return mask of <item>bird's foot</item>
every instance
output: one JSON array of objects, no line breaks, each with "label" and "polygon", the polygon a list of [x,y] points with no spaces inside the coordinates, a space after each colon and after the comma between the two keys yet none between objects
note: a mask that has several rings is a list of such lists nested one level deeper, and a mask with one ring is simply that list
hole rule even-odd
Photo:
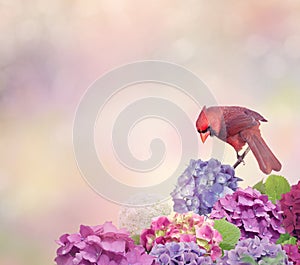
[{"label": "bird's foot", "polygon": [[240,163],[244,163],[242,164],[245,165],[244,159],[247,154],[250,150],[250,149],[248,146],[247,148],[242,155],[239,155],[237,151],[237,160],[235,164],[234,163],[233,168],[236,168]]},{"label": "bird's foot", "polygon": [[244,159],[246,154],[245,155],[245,151],[242,155],[239,155],[237,152],[237,162],[240,163],[238,164],[243,163],[244,166],[245,164],[245,163]]}]

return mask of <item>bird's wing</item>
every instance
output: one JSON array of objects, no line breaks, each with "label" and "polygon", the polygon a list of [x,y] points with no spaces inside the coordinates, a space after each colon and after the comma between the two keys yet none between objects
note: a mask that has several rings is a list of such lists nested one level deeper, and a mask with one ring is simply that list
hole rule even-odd
[{"label": "bird's wing", "polygon": [[232,136],[237,134],[241,131],[255,126],[259,125],[259,121],[252,115],[244,111],[237,111],[234,109],[228,109],[223,111],[224,118],[226,126],[227,134],[228,135]]}]

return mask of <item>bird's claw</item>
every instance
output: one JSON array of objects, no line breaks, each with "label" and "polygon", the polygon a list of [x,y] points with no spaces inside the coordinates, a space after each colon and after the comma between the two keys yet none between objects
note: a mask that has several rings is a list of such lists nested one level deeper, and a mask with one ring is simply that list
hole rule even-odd
[{"label": "bird's claw", "polygon": [[243,165],[245,165],[244,156],[245,158],[245,153],[244,153],[241,155],[237,154],[237,159],[239,163],[243,163]]},{"label": "bird's claw", "polygon": [[242,164],[245,165],[245,163],[244,159],[246,155],[249,151],[250,150],[249,145],[242,155],[239,155],[237,151],[237,161],[233,166],[233,168],[236,168],[240,163],[244,163]]}]

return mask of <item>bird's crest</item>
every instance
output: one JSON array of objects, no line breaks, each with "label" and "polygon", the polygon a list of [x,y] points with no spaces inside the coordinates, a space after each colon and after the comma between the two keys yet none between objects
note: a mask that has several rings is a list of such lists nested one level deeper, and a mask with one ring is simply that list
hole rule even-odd
[{"label": "bird's crest", "polygon": [[198,118],[197,123],[197,129],[201,131],[203,131],[207,129],[209,125],[209,122],[207,118],[206,110],[206,106],[204,106],[201,111]]}]

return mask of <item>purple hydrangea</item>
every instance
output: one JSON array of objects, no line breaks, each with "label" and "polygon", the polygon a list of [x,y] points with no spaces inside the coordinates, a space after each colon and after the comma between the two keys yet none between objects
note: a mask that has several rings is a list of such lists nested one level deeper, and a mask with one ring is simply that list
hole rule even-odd
[{"label": "purple hydrangea", "polygon": [[239,188],[237,191],[230,195],[227,195],[216,202],[210,216],[213,219],[220,219],[224,217],[230,222],[237,226],[241,231],[241,239],[250,238],[257,236],[261,238],[268,238],[271,242],[276,242],[280,235],[286,232],[281,225],[283,216],[278,203],[274,204],[269,200],[267,195],[263,195],[258,191],[249,187],[244,190]]},{"label": "purple hydrangea", "polygon": [[139,265],[143,264],[150,265],[154,264],[154,258],[146,253],[142,246],[136,246],[126,230],[122,229],[118,230],[111,222],[107,222],[102,225],[94,226],[87,226],[81,225],[79,233],[62,235],[57,242],[60,246],[57,250],[57,256],[55,259],[57,265],[68,265],[72,264],[77,265],[90,265],[94,264],[101,265]]},{"label": "purple hydrangea", "polygon": [[209,214],[211,211],[213,206],[217,200],[223,197],[227,194],[232,194],[237,188],[237,181],[241,180],[235,176],[235,171],[230,165],[222,165],[218,160],[210,159],[209,161],[191,160],[188,167],[178,179],[176,188],[171,194],[174,204],[174,211],[181,213],[185,213],[191,211],[198,214],[203,215]]},{"label": "purple hydrangea", "polygon": [[276,264],[279,265],[293,265],[293,263],[288,261],[288,258],[285,252],[280,245],[273,243],[266,238],[261,239],[256,236],[254,238],[250,238],[239,241],[234,249],[227,251],[225,251],[224,256],[217,261],[217,264],[221,265],[250,264],[261,264],[268,265],[268,264],[272,265]]},{"label": "purple hydrangea", "polygon": [[212,259],[208,256],[204,256],[206,251],[202,249],[194,242],[171,242],[164,245],[160,244],[156,244],[149,254],[156,257],[156,262],[161,265],[181,264],[208,265],[213,265]]}]

